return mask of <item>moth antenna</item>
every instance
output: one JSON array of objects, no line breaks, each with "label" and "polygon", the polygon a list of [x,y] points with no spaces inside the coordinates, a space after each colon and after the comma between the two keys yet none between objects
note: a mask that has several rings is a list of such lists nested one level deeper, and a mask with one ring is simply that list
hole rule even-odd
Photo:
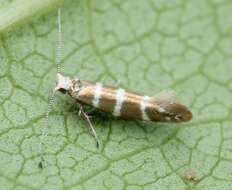
[{"label": "moth antenna", "polygon": [[[57,91],[55,87],[52,92],[52,94],[49,99],[49,102],[47,110],[45,116],[45,120],[44,127],[42,130],[42,132],[39,145],[40,157],[40,161],[38,165],[41,170],[44,166],[43,167],[44,157],[44,141],[47,136],[48,136],[49,130],[49,116],[53,106],[55,97],[56,90]],[[62,53],[61,55],[62,49],[62,34],[61,17],[61,8],[58,8],[57,20],[58,32],[58,37],[56,55],[56,64],[57,74],[60,73],[61,61]]]},{"label": "moth antenna", "polygon": [[61,17],[61,8],[59,8],[58,11],[57,21],[58,31],[58,39],[57,46],[56,59],[57,69],[57,73],[60,73],[61,66],[62,50],[62,32]]},{"label": "moth antenna", "polygon": [[52,109],[54,102],[56,90],[53,90],[52,94],[49,99],[49,102],[47,110],[45,116],[44,129],[43,127],[42,132],[39,145],[40,157],[40,161],[38,166],[42,169],[43,168],[44,156],[44,141],[47,136],[48,136],[49,122],[49,117],[50,113],[52,110]]}]

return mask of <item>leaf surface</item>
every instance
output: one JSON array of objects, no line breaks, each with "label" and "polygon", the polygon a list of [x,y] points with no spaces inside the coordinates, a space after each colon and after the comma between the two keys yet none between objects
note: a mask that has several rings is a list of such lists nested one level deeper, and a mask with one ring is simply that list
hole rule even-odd
[{"label": "leaf surface", "polygon": [[[119,120],[95,115],[92,120],[101,141],[100,149],[96,149],[94,140],[86,127],[86,123],[78,115],[78,108],[70,97],[60,94],[56,96],[55,104],[49,120],[49,133],[45,141],[45,169],[38,169],[39,157],[39,144],[41,131],[44,125],[45,114],[48,104],[48,99],[56,79],[56,50],[57,30],[56,21],[57,11],[54,10],[48,14],[1,35],[0,43],[0,185],[6,189],[97,189],[102,190],[106,189],[149,190],[153,189],[170,190],[230,190],[232,185],[232,126],[232,44],[232,4],[230,0],[195,1],[173,0],[145,0],[141,1],[129,0],[104,0],[98,1],[80,0],[78,1],[66,1],[62,7],[63,40],[62,57],[62,72],[71,77],[77,77],[94,81],[103,81],[107,84],[120,84],[125,88],[152,96],[166,89],[171,89],[175,91],[180,101],[189,106],[194,116],[192,122],[179,125],[150,123]],[[0,11],[11,5],[14,1],[0,0]],[[190,174],[195,176],[191,179]]]}]

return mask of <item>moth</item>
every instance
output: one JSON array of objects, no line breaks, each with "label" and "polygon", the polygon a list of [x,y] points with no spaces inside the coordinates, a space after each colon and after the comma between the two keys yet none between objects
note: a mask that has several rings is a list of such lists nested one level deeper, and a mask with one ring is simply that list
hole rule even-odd
[{"label": "moth", "polygon": [[66,93],[76,100],[79,105],[85,104],[93,107],[105,112],[110,113],[115,116],[127,119],[132,119],[148,121],[161,122],[186,122],[192,120],[192,113],[187,107],[180,103],[170,98],[158,96],[151,97],[145,95],[141,95],[127,91],[121,88],[118,88],[101,84],[102,83],[95,83],[85,80],[75,79],[71,79],[59,73],[57,75],[57,84],[54,91],[59,91],[63,93]]},{"label": "moth", "polygon": [[90,81],[77,79],[72,79],[69,77],[62,75],[59,71],[61,60],[62,33],[61,30],[61,11],[59,7],[58,12],[58,17],[57,21],[58,25],[58,37],[57,60],[57,82],[52,95],[48,108],[46,115],[46,120],[44,129],[41,136],[40,148],[41,162],[39,163],[39,167],[42,168],[43,154],[43,144],[44,139],[47,135],[48,127],[48,117],[53,103],[54,95],[57,91],[70,95],[74,99],[75,99],[80,108],[79,115],[83,115],[89,125],[96,140],[98,147],[99,145],[99,141],[97,135],[88,115],[84,110],[82,105],[86,104],[100,110],[104,112],[111,113],[115,116],[127,119],[132,119],[148,121],[163,122],[185,122],[190,121],[192,117],[192,113],[187,107],[180,103],[170,98],[163,96],[156,96],[152,97],[144,95],[140,95],[136,93],[129,92],[122,88],[118,88],[111,86],[104,85],[100,83],[94,83]]}]

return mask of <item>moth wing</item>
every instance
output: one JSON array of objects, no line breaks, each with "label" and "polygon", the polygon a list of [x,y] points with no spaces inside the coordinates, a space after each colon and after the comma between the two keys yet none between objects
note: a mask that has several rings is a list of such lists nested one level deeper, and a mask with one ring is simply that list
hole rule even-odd
[{"label": "moth wing", "polygon": [[177,102],[176,93],[172,90],[164,90],[160,92],[154,96],[153,97],[154,99],[164,101],[173,102]]}]

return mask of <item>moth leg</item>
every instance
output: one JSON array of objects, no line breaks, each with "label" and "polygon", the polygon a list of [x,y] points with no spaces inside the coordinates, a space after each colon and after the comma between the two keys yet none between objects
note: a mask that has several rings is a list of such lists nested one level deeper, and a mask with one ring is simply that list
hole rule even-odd
[{"label": "moth leg", "polygon": [[90,119],[91,118],[91,114],[95,113],[97,110],[97,109],[93,107],[94,108],[92,108],[86,112],[85,112],[88,116],[89,114]]},{"label": "moth leg", "polygon": [[78,102],[79,108],[79,115],[82,115],[87,122],[91,130],[96,141],[96,145],[98,149],[99,146],[99,139],[95,130],[88,115],[87,114],[84,110],[82,105],[79,103]]}]

